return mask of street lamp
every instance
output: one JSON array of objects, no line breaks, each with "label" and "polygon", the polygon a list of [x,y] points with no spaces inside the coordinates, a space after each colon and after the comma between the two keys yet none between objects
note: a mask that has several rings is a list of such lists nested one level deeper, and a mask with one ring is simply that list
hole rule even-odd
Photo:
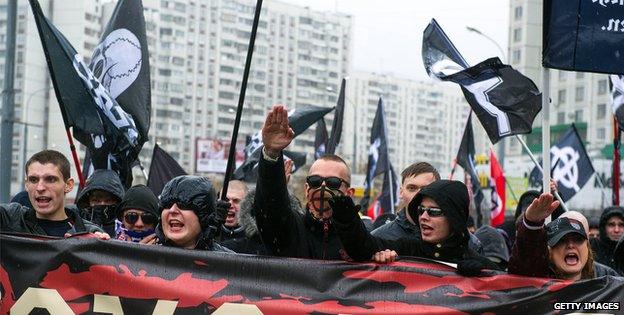
[{"label": "street lamp", "polygon": [[478,34],[487,39],[495,45],[499,50],[501,54],[504,63],[506,59],[506,54],[500,45],[494,39],[475,28],[470,26],[466,26],[466,29],[471,32]]}]

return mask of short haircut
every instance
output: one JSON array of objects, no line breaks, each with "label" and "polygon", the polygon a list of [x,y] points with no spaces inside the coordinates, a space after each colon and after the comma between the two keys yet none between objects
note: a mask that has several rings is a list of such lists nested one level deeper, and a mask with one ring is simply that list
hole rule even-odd
[{"label": "short haircut", "polygon": [[44,150],[34,154],[26,163],[24,167],[25,174],[28,175],[28,169],[31,164],[35,162],[42,164],[52,164],[58,167],[63,177],[63,180],[66,181],[71,177],[70,168],[70,164],[68,159],[61,153],[57,151],[53,150]]},{"label": "short haircut", "polygon": [[402,184],[406,178],[426,173],[432,173],[436,181],[441,179],[440,175],[436,168],[430,164],[426,162],[419,162],[412,164],[406,168],[401,172],[402,180]]},{"label": "short haircut", "polygon": [[344,164],[346,168],[347,172],[347,179],[350,184],[351,180],[351,172],[349,167],[344,159],[337,155],[333,154],[326,154],[318,158],[318,160],[331,161]]},{"label": "short haircut", "polygon": [[54,165],[59,168],[59,170],[63,176],[63,181],[67,181],[71,175],[69,161],[61,152],[53,150],[44,150],[38,152],[34,154],[30,158],[24,167],[24,172],[28,177],[28,167],[33,163],[38,162],[42,164],[50,164]]}]

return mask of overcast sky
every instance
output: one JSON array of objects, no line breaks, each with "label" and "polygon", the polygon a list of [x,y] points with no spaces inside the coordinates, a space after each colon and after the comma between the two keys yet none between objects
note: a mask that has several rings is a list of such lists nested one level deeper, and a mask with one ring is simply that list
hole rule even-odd
[{"label": "overcast sky", "polygon": [[470,64],[473,65],[489,57],[501,55],[500,50],[491,42],[479,35],[466,30],[466,26],[474,27],[495,40],[507,54],[509,7],[509,0],[449,0],[443,1],[429,0],[281,0],[321,10],[337,11],[353,15],[354,27],[353,63],[354,69],[390,73],[403,77],[415,79],[425,79],[426,75],[423,67],[421,53],[422,33],[431,18],[435,18]]}]

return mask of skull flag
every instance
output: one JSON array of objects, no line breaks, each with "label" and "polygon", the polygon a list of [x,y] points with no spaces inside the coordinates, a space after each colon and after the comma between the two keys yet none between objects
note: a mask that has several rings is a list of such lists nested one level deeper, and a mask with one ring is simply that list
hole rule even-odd
[{"label": "skull flag", "polygon": [[121,174],[122,181],[129,174],[130,166],[138,155],[140,134],[131,115],[126,112],[84,62],[82,56],[78,54],[69,42],[43,14],[40,6],[37,0],[29,0],[42,43],[50,74],[66,128],[73,127],[74,137],[80,142],[85,145],[91,154],[93,165],[97,168],[110,168]]}]

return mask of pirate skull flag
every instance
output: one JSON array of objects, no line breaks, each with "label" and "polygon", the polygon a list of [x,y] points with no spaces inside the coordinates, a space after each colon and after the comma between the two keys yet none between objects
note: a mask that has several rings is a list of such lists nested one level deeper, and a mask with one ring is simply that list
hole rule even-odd
[{"label": "pirate skull flag", "polygon": [[[107,88],[85,63],[82,56],[78,54],[69,42],[43,14],[40,6],[37,0],[29,0],[40,36],[50,74],[66,128],[73,127],[74,137],[88,148],[95,169],[105,168],[112,169],[118,172],[122,180],[128,186],[127,178],[131,178],[130,169],[137,156],[143,141],[142,135],[136,126],[134,118],[122,108]],[[123,87],[116,90],[123,92]]]},{"label": "pirate skull flag", "polygon": [[422,48],[423,60],[426,71],[432,77],[444,81],[450,81],[460,85],[466,99],[482,124],[493,144],[497,142],[503,137],[531,132],[534,119],[541,109],[541,94],[536,85],[528,78],[508,65],[504,65],[498,58],[490,58],[470,68],[461,55],[434,19],[424,31]]},{"label": "pirate skull flag", "polygon": [[[589,180],[595,171],[575,126],[573,125],[563,134],[559,140],[550,150],[551,165],[553,165],[552,175],[552,179],[556,181],[558,186],[558,190],[563,201],[565,202],[571,199],[576,193],[580,191]],[[531,177],[533,177],[533,181],[541,182],[542,178],[541,174],[535,166],[531,173]]]}]

